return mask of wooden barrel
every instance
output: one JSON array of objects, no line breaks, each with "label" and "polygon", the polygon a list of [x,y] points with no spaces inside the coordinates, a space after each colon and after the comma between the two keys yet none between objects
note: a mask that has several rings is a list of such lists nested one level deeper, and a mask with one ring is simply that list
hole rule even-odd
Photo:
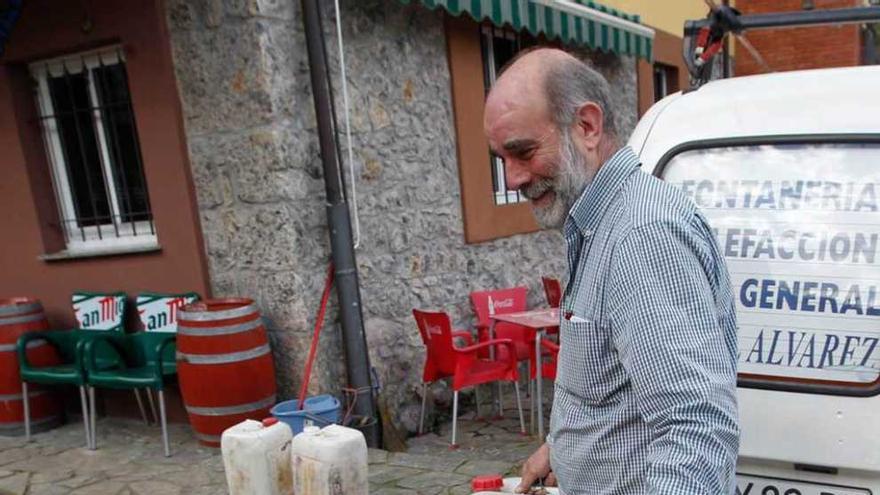
[{"label": "wooden barrel", "polygon": [[[48,324],[42,306],[38,300],[26,298],[0,299],[0,435],[19,435],[24,433],[24,420],[22,394],[16,345],[18,337],[27,332],[48,330]],[[37,385],[31,385],[28,390],[32,431],[38,431],[49,428],[60,422],[62,412],[59,402],[53,393]],[[27,354],[29,362],[36,366],[46,366],[60,363],[60,359],[55,350],[43,340],[29,343]]]},{"label": "wooden barrel", "polygon": [[274,364],[262,318],[256,305],[251,299],[217,299],[197,302],[183,307],[178,313],[177,364],[182,398],[197,438],[204,445],[219,447],[221,434],[225,429],[246,419],[260,420],[270,416],[269,410],[276,402],[276,390]]}]

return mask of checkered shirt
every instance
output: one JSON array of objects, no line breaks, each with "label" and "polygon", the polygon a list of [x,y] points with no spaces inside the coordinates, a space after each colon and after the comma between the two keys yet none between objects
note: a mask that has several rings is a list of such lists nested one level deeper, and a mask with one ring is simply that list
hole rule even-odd
[{"label": "checkered shirt", "polygon": [[570,211],[563,231],[568,249],[569,279],[562,304],[561,347],[550,428],[551,462],[564,494],[613,495],[662,494],[710,495],[733,493],[739,436],[736,396],[736,318],[728,271],[708,221],[681,191],[641,171],[638,157],[626,146],[607,161]]}]

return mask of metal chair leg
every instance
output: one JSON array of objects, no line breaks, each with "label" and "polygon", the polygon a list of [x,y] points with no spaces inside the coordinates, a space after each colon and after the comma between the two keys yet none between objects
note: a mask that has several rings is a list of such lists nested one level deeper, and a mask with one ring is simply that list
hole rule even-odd
[{"label": "metal chair leg", "polygon": [[24,418],[25,436],[26,442],[30,442],[31,440],[30,410],[29,405],[28,384],[26,382],[22,382],[22,392],[23,410]]},{"label": "metal chair leg", "polygon": [[95,392],[95,388],[90,386],[88,389],[89,401],[90,417],[91,429],[90,427],[91,437],[91,443],[89,449],[92,450],[96,450],[96,419]]},{"label": "metal chair leg", "polygon": [[535,403],[534,384],[531,379],[529,382],[529,389],[530,423],[530,431],[533,435],[536,430],[536,412]]},{"label": "metal chair leg", "polygon": [[167,425],[165,403],[163,390],[159,390],[158,392],[160,415],[161,419],[162,433],[164,449],[164,453],[166,457],[170,457],[169,439],[168,438]]},{"label": "metal chair leg", "polygon": [[527,385],[526,395],[529,400],[532,396],[532,386],[531,375],[530,366],[529,366],[525,375],[526,379],[526,387]]},{"label": "metal chair leg", "polygon": [[152,416],[154,420],[158,418],[157,410],[156,408],[151,389],[147,388],[148,389],[145,389]]},{"label": "metal chair leg", "polygon": [[474,388],[475,392],[476,414],[476,420],[480,420],[481,419],[480,412],[480,388],[477,384]]},{"label": "metal chair leg", "polygon": [[500,381],[497,386],[498,390],[497,389],[498,397],[498,418],[503,418],[503,396],[502,389]]},{"label": "metal chair leg", "polygon": [[147,417],[143,402],[140,393],[139,389],[133,389],[134,394],[138,405],[141,416],[145,424],[148,425],[151,423]]},{"label": "metal chair leg", "polygon": [[422,400],[420,416],[419,429],[419,435],[423,434],[424,430],[424,419],[426,407],[427,395],[427,383],[423,383],[422,392]]},{"label": "metal chair leg", "polygon": [[515,391],[517,403],[517,407],[519,415],[520,426],[521,432],[524,436],[526,434],[523,411],[522,407],[520,394],[519,385],[518,381],[514,380],[513,384]]},{"label": "metal chair leg", "polygon": [[87,399],[86,388],[84,385],[80,385],[79,388],[84,427],[86,436],[86,447],[91,449],[92,442],[91,438],[90,425],[90,419],[88,404]]},{"label": "metal chair leg", "polygon": [[453,412],[453,416],[452,439],[451,448],[457,448],[456,440],[457,432],[457,426],[458,406],[459,392],[454,390]]}]

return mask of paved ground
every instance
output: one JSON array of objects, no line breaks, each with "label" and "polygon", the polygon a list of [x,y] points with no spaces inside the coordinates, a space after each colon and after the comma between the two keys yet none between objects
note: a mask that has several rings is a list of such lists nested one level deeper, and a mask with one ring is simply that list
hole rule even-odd
[{"label": "paved ground", "polygon": [[507,418],[493,421],[477,421],[472,419],[473,414],[462,416],[459,421],[460,449],[449,450],[449,425],[444,426],[441,436],[430,434],[411,439],[408,443],[409,449],[406,453],[371,452],[370,478],[371,494],[470,494],[470,480],[476,474],[498,473],[506,475],[516,475],[523,460],[527,458],[537,446],[535,437],[521,436],[515,412],[507,412]]},{"label": "paved ground", "polygon": [[[0,437],[0,494],[33,495],[80,494],[109,495],[222,494],[227,492],[220,450],[202,447],[197,444],[187,424],[170,425],[173,457],[165,458],[162,454],[160,429],[135,420],[103,418],[98,421],[98,451],[84,449],[85,440],[81,422],[74,419],[66,425],[34,436],[32,443],[25,443],[23,438]],[[469,483],[473,475],[490,472],[506,474],[517,472],[519,465],[537,445],[534,438],[520,435],[515,409],[503,420],[475,421],[472,413],[463,415],[459,421],[460,449],[449,450],[448,424],[438,432],[411,439],[407,453],[391,453],[375,449],[370,452],[370,494],[470,494]]]},{"label": "paved ground", "polygon": [[226,492],[222,461],[219,451],[198,446],[187,424],[169,425],[173,456],[166,459],[162,452],[160,428],[154,426],[148,427],[138,420],[101,419],[98,423],[98,451],[89,451],[84,447],[85,439],[81,421],[73,421],[64,426],[47,432],[34,435],[32,443],[25,443],[22,437],[12,438],[0,437],[0,493],[12,493],[18,495],[92,494],[99,495],[134,494],[153,495],[176,494],[217,494]]}]

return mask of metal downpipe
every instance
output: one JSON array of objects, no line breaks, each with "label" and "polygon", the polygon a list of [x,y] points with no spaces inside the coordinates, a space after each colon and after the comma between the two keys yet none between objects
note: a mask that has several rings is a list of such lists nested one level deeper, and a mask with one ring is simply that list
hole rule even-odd
[{"label": "metal downpipe", "polygon": [[345,195],[337,148],[331,84],[329,76],[318,0],[301,0],[309,64],[311,84],[315,107],[326,192],[327,212],[333,261],[335,268],[336,291],[339,302],[349,385],[358,392],[353,414],[374,419],[372,425],[363,429],[369,447],[380,447],[380,423],[377,419],[369,359],[366,342],[359,289],[358,275],[353,243],[350,215]]}]

